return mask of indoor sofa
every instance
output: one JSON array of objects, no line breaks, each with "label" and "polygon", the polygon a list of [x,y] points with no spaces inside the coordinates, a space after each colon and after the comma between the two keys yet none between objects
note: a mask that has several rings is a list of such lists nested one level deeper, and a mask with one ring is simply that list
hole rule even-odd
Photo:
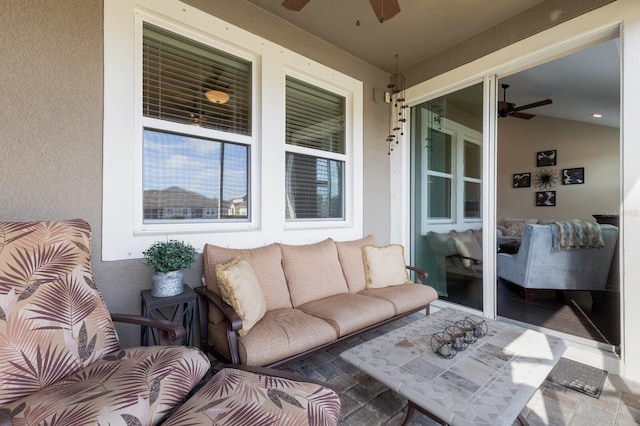
[{"label": "indoor sofa", "polygon": [[531,299],[533,289],[575,290],[600,291],[605,289],[609,270],[618,235],[618,228],[612,225],[604,225],[593,224],[594,229],[600,228],[602,237],[600,242],[572,247],[558,247],[554,248],[553,223],[549,224],[529,224],[525,226],[520,248],[516,254],[498,253],[497,258],[497,276],[524,288],[526,298]]},{"label": "indoor sofa", "polygon": [[343,340],[420,310],[428,312],[430,303],[438,298],[432,287],[410,281],[407,271],[412,269],[418,278],[426,278],[426,273],[405,265],[403,247],[396,244],[378,248],[372,235],[358,240],[339,242],[328,239],[314,244],[292,245],[275,243],[254,249],[232,249],[207,244],[203,250],[205,287],[196,288],[200,296],[200,324],[202,348],[229,363],[259,366],[276,366],[321,350]]}]

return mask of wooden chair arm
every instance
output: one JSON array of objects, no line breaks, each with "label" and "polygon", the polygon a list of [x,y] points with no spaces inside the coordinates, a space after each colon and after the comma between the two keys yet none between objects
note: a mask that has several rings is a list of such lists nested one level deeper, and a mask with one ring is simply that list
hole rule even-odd
[{"label": "wooden chair arm", "polygon": [[226,332],[232,365],[240,365],[240,359],[238,341],[238,332],[242,327],[242,320],[232,307],[222,300],[220,296],[203,286],[194,289],[199,296],[198,299],[200,316],[201,348],[207,351],[208,343],[207,329],[208,327],[208,305],[207,301],[214,304],[220,310],[227,320],[227,328]]},{"label": "wooden chair arm", "polygon": [[204,287],[198,287],[194,289],[199,295],[203,297],[208,301],[214,304],[222,313],[229,322],[230,330],[235,331],[239,331],[242,327],[242,320],[232,307],[225,302],[220,296]]},{"label": "wooden chair arm", "polygon": [[133,324],[154,328],[159,331],[158,335],[159,343],[162,345],[168,345],[172,342],[182,338],[186,332],[183,326],[171,321],[146,317],[138,315],[122,314],[116,314],[112,313],[111,317],[113,321],[117,322]]},{"label": "wooden chair arm", "polygon": [[420,284],[424,284],[422,280],[426,280],[428,278],[429,274],[429,273],[422,269],[413,266],[407,265],[406,264],[406,268],[414,272],[415,272],[416,279]]}]

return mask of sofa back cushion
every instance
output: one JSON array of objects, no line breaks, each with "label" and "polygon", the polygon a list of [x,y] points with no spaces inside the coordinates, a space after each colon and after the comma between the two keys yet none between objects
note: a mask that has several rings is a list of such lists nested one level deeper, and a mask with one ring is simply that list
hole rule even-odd
[{"label": "sofa back cushion", "polygon": [[365,289],[366,280],[362,249],[363,246],[372,245],[376,245],[375,239],[371,234],[361,239],[348,241],[335,242],[340,262],[350,293],[357,293]]},{"label": "sofa back cushion", "polygon": [[300,245],[294,245],[280,244],[282,252],[282,263],[290,293],[292,305],[296,307],[308,302],[331,296],[349,292],[338,256],[337,248],[333,240],[328,239],[314,244]]},{"label": "sofa back cushion", "polygon": [[[247,261],[257,276],[264,295],[266,308],[267,311],[283,308],[291,308],[292,306],[282,266],[282,256],[279,245],[274,243],[263,247],[247,249],[232,249],[206,244],[203,253],[205,282],[208,289],[220,295],[219,284],[216,275],[216,265],[225,264],[240,256]],[[211,319],[216,323],[216,319]]]}]

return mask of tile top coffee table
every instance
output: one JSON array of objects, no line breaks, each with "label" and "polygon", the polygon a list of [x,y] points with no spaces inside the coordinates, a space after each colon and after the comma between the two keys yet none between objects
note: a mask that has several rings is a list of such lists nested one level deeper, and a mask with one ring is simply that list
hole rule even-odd
[{"label": "tile top coffee table", "polygon": [[434,353],[431,346],[432,335],[466,318],[470,314],[450,308],[445,308],[346,351],[341,354],[342,358],[409,400],[406,423],[416,409],[444,424],[459,425],[479,424],[494,425],[512,425],[517,418],[524,422],[519,414],[566,350],[566,344],[560,339],[518,326],[482,318],[486,323],[487,334],[450,359],[444,359]]}]

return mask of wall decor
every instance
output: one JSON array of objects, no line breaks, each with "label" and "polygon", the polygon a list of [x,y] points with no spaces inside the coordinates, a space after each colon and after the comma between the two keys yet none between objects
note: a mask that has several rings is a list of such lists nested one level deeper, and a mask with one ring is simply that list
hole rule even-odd
[{"label": "wall decor", "polygon": [[540,192],[536,192],[536,206],[556,206],[556,191],[542,191]]},{"label": "wall decor", "polygon": [[537,167],[555,166],[557,162],[557,155],[556,150],[549,150],[547,151],[543,151],[537,152],[536,158],[537,162],[536,163]]},{"label": "wall decor", "polygon": [[565,169],[562,170],[562,184],[565,185],[584,184],[584,167],[575,168]]},{"label": "wall decor", "polygon": [[548,190],[557,185],[558,181],[558,177],[556,171],[548,168],[544,168],[536,172],[534,180],[534,183],[537,188],[542,189]]},{"label": "wall decor", "polygon": [[518,174],[513,174],[513,187],[515,188],[519,188],[530,187],[531,185],[531,173],[516,173]]}]

